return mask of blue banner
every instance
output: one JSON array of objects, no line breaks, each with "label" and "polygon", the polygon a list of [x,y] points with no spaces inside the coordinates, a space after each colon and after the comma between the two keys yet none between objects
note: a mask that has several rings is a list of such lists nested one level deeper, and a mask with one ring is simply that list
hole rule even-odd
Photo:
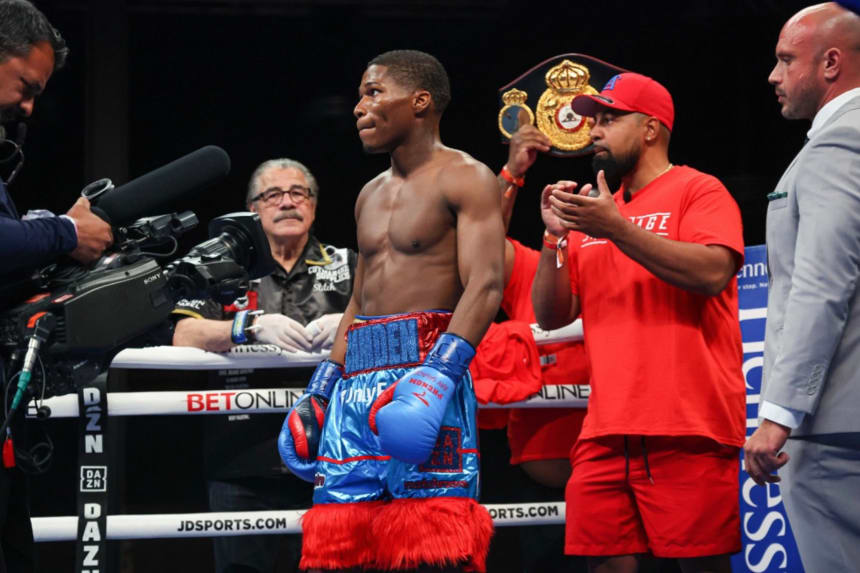
[{"label": "blue banner", "polygon": [[[732,558],[733,572],[769,573],[774,572],[803,573],[803,569],[777,484],[769,484],[764,487],[756,485],[740,465],[740,509],[742,532],[743,550]],[[761,388],[768,281],[765,246],[759,245],[745,248],[745,263],[738,274],[740,318],[743,344],[743,372],[745,377],[747,394],[747,436],[751,435],[758,426],[757,419]]]}]

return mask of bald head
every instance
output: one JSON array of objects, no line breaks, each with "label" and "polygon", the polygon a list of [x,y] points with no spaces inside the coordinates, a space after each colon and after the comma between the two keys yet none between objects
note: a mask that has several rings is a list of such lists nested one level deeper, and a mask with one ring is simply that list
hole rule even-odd
[{"label": "bald head", "polygon": [[809,34],[813,43],[823,51],[829,47],[837,47],[847,51],[860,52],[860,16],[834,2],[828,2],[807,7],[797,13],[788,20],[783,28],[783,32]]},{"label": "bald head", "polygon": [[782,28],[776,48],[777,63],[770,75],[769,82],[773,84],[785,117],[791,119],[812,119],[821,107],[838,95],[856,87],[860,87],[860,16],[834,2],[828,2],[803,9],[790,18]]}]

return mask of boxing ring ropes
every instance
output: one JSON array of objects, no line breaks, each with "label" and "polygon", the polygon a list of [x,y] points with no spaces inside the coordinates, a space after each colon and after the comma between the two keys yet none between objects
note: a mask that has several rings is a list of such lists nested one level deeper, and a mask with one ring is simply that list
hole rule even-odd
[{"label": "boxing ring ropes", "polygon": [[[272,534],[297,534],[301,532],[300,519],[305,510],[214,512],[173,514],[138,514],[106,515],[105,540],[118,540]],[[126,392],[107,393],[107,416],[250,414],[284,414],[304,392],[303,388],[184,391]],[[211,353],[196,348],[174,347],[157,347],[123,350],[114,359],[110,368],[158,370],[218,370],[310,367],[328,356],[323,353],[287,353],[272,345],[237,346],[228,353]],[[564,501],[560,502],[484,504],[493,518],[495,526],[523,526],[564,524],[565,514]],[[586,385],[547,385],[525,401],[506,404],[484,404],[480,408],[586,408],[590,388]],[[71,541],[79,538],[79,521],[93,516],[73,516],[32,517],[34,539],[38,542]],[[561,329],[546,331],[532,324],[532,331],[537,345],[582,340],[581,320]],[[46,399],[38,403],[50,408],[49,418],[81,418],[79,397],[76,393]],[[37,403],[30,402],[29,415],[34,415]]]}]

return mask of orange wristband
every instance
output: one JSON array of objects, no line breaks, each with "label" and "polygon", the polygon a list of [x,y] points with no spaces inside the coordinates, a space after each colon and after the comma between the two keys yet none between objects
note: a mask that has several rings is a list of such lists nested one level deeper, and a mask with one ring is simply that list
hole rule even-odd
[{"label": "orange wristband", "polygon": [[524,185],[524,176],[514,177],[507,168],[506,165],[502,167],[500,174],[503,179],[509,183],[518,187],[522,188]]},{"label": "orange wristband", "polygon": [[547,230],[544,231],[543,242],[545,247],[552,250],[556,250],[556,268],[561,268],[565,261],[565,254],[568,244],[567,235],[562,237],[558,237],[552,234]]},{"label": "orange wristband", "polygon": [[546,247],[554,250],[559,247],[559,243],[563,241],[566,237],[559,237],[552,234],[546,229],[543,236],[543,242]]}]

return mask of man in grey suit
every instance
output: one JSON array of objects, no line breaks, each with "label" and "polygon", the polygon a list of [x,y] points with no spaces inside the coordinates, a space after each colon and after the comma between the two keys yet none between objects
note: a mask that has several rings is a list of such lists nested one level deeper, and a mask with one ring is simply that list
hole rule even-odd
[{"label": "man in grey suit", "polygon": [[806,571],[854,571],[860,562],[860,426],[860,248],[860,16],[832,2],[802,9],[783,26],[776,49],[777,62],[769,77],[787,119],[812,119],[807,141],[770,195],[767,217],[767,244],[770,276],[760,426],[745,445],[745,469],[759,485],[780,481],[773,472],[781,467],[781,492]]}]

